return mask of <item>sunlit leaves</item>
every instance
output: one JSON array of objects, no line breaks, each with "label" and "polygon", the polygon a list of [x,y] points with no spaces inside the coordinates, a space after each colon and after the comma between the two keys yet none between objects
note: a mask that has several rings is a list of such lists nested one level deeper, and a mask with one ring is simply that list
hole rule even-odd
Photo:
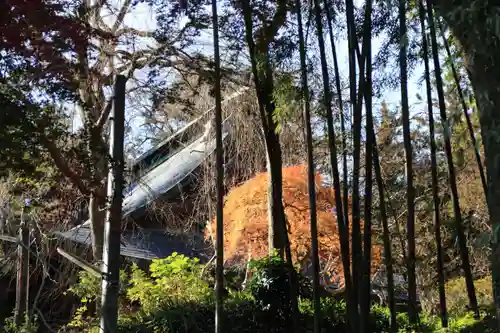
[{"label": "sunlit leaves", "polygon": [[280,133],[282,124],[291,118],[298,115],[300,112],[299,88],[295,84],[293,76],[288,73],[277,75],[277,79],[275,83],[275,88],[273,94],[275,109],[273,115],[273,120],[277,123],[276,131]]}]

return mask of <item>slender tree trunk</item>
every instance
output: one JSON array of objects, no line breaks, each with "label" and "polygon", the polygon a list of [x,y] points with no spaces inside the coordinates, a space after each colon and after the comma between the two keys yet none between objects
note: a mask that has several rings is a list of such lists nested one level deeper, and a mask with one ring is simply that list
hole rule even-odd
[{"label": "slender tree trunk", "polygon": [[440,208],[439,187],[438,181],[436,152],[437,150],[435,138],[434,121],[433,111],[432,90],[430,78],[429,59],[429,53],[425,27],[425,8],[420,0],[419,7],[419,14],[422,33],[423,53],[424,57],[426,89],[428,109],[430,146],[431,150],[431,165],[432,183],[434,210],[433,218],[434,222],[436,246],[437,250],[437,262],[438,284],[440,303],[441,317],[442,327],[448,327],[448,319],[446,302],[445,287],[444,271],[443,254],[441,240]]},{"label": "slender tree trunk", "polygon": [[332,170],[332,175],[334,186],[337,219],[341,249],[341,254],[344,272],[344,276],[347,296],[348,300],[347,303],[349,319],[349,323],[351,327],[351,332],[359,332],[359,319],[357,303],[357,299],[353,291],[350,268],[349,245],[349,233],[344,218],[342,198],[340,184],[340,177],[338,167],[337,158],[336,137],[333,124],[332,101],[330,90],[328,67],[326,59],[325,44],[323,36],[322,11],[319,0],[314,0],[314,9],[317,32],[318,41],[320,52],[324,97],[324,102],[327,112],[328,141],[330,152],[330,162]]},{"label": "slender tree trunk", "polygon": [[215,333],[220,333],[224,332],[223,314],[224,273],[224,231],[223,209],[224,203],[224,161],[222,135],[222,109],[220,56],[219,39],[219,29],[217,7],[217,0],[212,0],[212,17],[215,67],[214,76],[215,110],[215,126],[216,148],[216,233],[216,277],[215,294],[216,298],[215,321]]},{"label": "slender tree trunk", "polygon": [[295,269],[293,265],[293,259],[292,255],[288,229],[288,224],[285,216],[284,234],[285,246],[285,254],[287,267],[289,278],[289,293],[291,309],[290,316],[290,320],[288,321],[289,327],[287,331],[297,333],[299,329],[298,323],[297,321],[299,316],[298,301],[298,293],[299,289],[297,275]]},{"label": "slender tree trunk", "polygon": [[468,129],[471,142],[473,146],[476,161],[480,175],[482,185],[484,193],[486,199],[487,193],[487,184],[483,166],[480,155],[479,150],[471,120],[469,115],[467,106],[465,100],[464,94],[460,84],[460,78],[454,64],[454,60],[452,56],[448,42],[444,34],[444,31],[442,27],[439,28],[443,42],[450,62],[452,73],[459,97]]},{"label": "slender tree trunk", "polygon": [[[362,253],[361,230],[360,194],[359,185],[361,162],[361,138],[362,116],[362,102],[364,90],[364,68],[360,68],[359,88],[359,92],[356,91],[356,70],[355,66],[357,43],[354,18],[354,5],[352,0],[346,0],[346,18],[348,29],[349,63],[350,86],[351,100],[353,107],[353,148],[352,205],[352,267],[353,289],[354,296],[356,300],[356,309],[358,314],[361,295],[361,288],[363,278],[362,274]],[[359,61],[363,64],[363,55]]]},{"label": "slender tree trunk", "polygon": [[372,98],[372,63],[371,36],[372,25],[371,21],[372,9],[372,0],[367,0],[366,3],[364,23],[363,48],[366,56],[365,60],[366,66],[366,75],[364,88],[364,93],[366,113],[365,169],[364,218],[364,247],[362,273],[363,273],[361,307],[361,314],[362,332],[370,333],[371,329],[369,324],[371,299],[371,263],[372,231],[372,204],[373,174],[372,153],[374,148],[373,143],[374,134],[373,129]]},{"label": "slender tree trunk", "polygon": [[413,179],[412,152],[409,111],[408,99],[407,76],[407,46],[406,9],[406,0],[400,0],[399,10],[400,54],[401,92],[403,123],[403,133],[406,163],[407,193],[407,231],[408,253],[407,263],[408,279],[408,290],[409,302],[408,311],[410,322],[414,326],[417,322],[416,295],[415,254],[415,215],[414,196]]},{"label": "slender tree trunk", "polygon": [[311,243],[312,264],[314,273],[313,278],[314,317],[314,333],[319,333],[320,329],[321,315],[320,302],[319,263],[318,250],[317,227],[316,189],[315,172],[315,168],[313,152],[313,143],[311,121],[310,98],[308,84],[306,56],[306,51],[302,23],[302,17],[301,4],[300,0],[296,0],[295,2],[298,25],[301,71],[302,95],[304,119],[305,120],[307,152],[308,174],[309,207],[310,211]]},{"label": "slender tree trunk", "polygon": [[466,238],[464,233],[464,229],[462,223],[462,219],[457,186],[456,182],[455,171],[452,154],[450,127],[447,118],[446,109],[439,57],[436,32],[432,4],[427,0],[427,9],[428,19],[431,36],[432,56],[433,54],[434,63],[441,121],[443,125],[445,146],[445,152],[447,159],[448,166],[449,180],[452,195],[455,224],[457,232],[461,260],[468,293],[470,309],[474,312],[476,317],[479,317],[479,311],[475,291]]},{"label": "slender tree trunk", "polygon": [[391,316],[391,333],[397,332],[397,326],[395,301],[394,290],[395,292],[394,282],[393,261],[390,235],[386,207],[385,203],[384,184],[381,172],[380,163],[374,127],[372,127],[373,145],[373,155],[374,169],[379,195],[379,206],[383,230],[383,232],[384,260],[387,276],[387,282],[389,305]]},{"label": "slender tree trunk", "polygon": [[344,220],[348,231],[349,229],[349,215],[348,192],[348,179],[347,156],[347,134],[345,128],[344,109],[341,86],[340,80],[340,76],[335,41],[334,39],[332,23],[333,19],[330,7],[326,0],[324,0],[324,6],[326,11],[329,33],[330,42],[332,50],[332,55],[334,64],[335,84],[337,95],[340,122],[341,126],[342,146],[342,156],[343,166],[342,170],[344,179],[342,183],[343,197],[343,204]]}]

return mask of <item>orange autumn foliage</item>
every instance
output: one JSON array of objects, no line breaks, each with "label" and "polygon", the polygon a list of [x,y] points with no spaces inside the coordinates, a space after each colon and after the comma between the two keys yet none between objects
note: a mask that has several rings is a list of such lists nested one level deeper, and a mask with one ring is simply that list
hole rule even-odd
[{"label": "orange autumn foliage", "polygon": [[[224,256],[227,263],[238,264],[245,263],[249,255],[254,259],[260,258],[268,254],[268,173],[259,173],[255,177],[232,189],[225,198],[224,215]],[[297,165],[283,168],[283,199],[285,211],[289,225],[289,235],[293,260],[300,263],[301,267],[305,267],[310,257],[311,244],[307,169],[306,165]],[[343,270],[340,253],[340,247],[338,229],[336,218],[334,192],[332,188],[325,187],[318,173],[315,178],[316,183],[318,232],[319,254],[322,270],[326,262],[330,262],[325,272],[335,274],[343,281]],[[381,260],[381,247],[375,244],[372,249],[372,272],[379,267]],[[214,219],[209,226],[214,236],[216,227]],[[210,233],[207,229],[206,237],[210,237]]]}]

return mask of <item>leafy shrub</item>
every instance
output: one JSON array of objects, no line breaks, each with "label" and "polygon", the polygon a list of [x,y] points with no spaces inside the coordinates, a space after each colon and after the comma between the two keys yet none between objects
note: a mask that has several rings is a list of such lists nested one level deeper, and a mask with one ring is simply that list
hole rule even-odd
[{"label": "leafy shrub", "polygon": [[[215,324],[215,305],[211,281],[203,280],[202,275],[203,266],[195,259],[191,259],[174,253],[170,258],[154,260],[150,268],[150,277],[133,265],[130,276],[122,272],[122,280],[120,318],[120,333],[204,333],[213,331]],[[251,263],[252,274],[247,291],[230,290],[224,301],[223,322],[225,333],[282,333],[289,332],[290,309],[288,271],[286,265],[279,257],[271,256]],[[441,329],[439,317],[421,314],[419,329],[411,329],[406,313],[402,313],[397,316],[399,332],[444,333],[487,332],[487,322],[479,323],[469,314],[451,316],[449,328]],[[321,332],[349,333],[346,318],[346,302],[330,298],[321,298]],[[298,273],[298,304],[299,314],[295,321],[300,332],[309,333],[313,332],[314,312],[309,281]],[[84,305],[90,301],[96,301],[100,291],[100,280],[82,272],[79,283],[69,290],[81,297]],[[371,312],[370,325],[372,333],[387,333],[390,328],[390,314],[388,308],[374,305]],[[72,328],[87,332],[94,332],[97,322],[95,318],[86,318],[83,306],[75,315]],[[131,310],[129,304],[134,301],[140,305],[140,310]]]},{"label": "leafy shrub", "polygon": [[[267,311],[281,318],[288,316],[291,310],[290,295],[290,282],[289,269],[286,263],[278,256],[267,256],[259,260],[250,261],[249,268],[252,272],[248,287],[256,303],[261,306],[262,310]],[[296,273],[298,290],[297,293],[301,296],[307,295],[307,282],[303,279],[297,279],[301,276]]]},{"label": "leafy shrub", "polygon": [[[469,311],[468,304],[469,304],[466,288],[465,279],[462,277],[448,281],[445,286],[448,312],[452,315],[460,315]],[[493,296],[491,275],[484,278],[476,280],[474,282],[478,304],[483,309],[489,309],[493,301],[492,294]]]},{"label": "leafy shrub", "polygon": [[38,319],[35,315],[31,320],[26,316],[26,317],[24,321],[20,326],[16,326],[14,323],[13,317],[8,318],[6,319],[4,324],[0,326],[0,333],[34,333],[38,332],[39,327],[38,323]]},{"label": "leafy shrub", "polygon": [[130,282],[131,287],[128,289],[127,294],[128,299],[133,302],[139,302],[141,306],[141,310],[145,315],[149,315],[159,308],[161,308],[172,302],[204,302],[209,301],[213,294],[208,282],[201,277],[203,267],[197,258],[193,259],[174,253],[170,257],[163,259],[157,259],[152,262],[150,266],[150,274],[153,279],[149,278],[144,272],[134,265],[132,271]]},{"label": "leafy shrub", "polygon": [[[81,303],[75,312],[72,319],[68,325],[68,327],[78,328],[83,329],[88,328],[97,320],[92,316],[93,314],[90,308],[98,307],[100,301],[101,289],[101,279],[85,271],[80,271],[79,274],[78,283],[70,287],[68,291],[79,298]],[[121,270],[120,275],[119,303],[123,305],[126,301],[125,297],[127,288],[127,275],[125,271]]]}]

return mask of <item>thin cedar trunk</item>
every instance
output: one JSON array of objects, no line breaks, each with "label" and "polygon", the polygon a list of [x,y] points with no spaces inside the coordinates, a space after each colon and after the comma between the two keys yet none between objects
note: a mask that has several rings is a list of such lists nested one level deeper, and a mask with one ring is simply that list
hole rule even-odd
[{"label": "thin cedar trunk", "polygon": [[477,142],[475,136],[474,130],[470,118],[464,96],[463,91],[460,85],[460,79],[454,63],[448,42],[444,34],[444,29],[440,27],[441,38],[442,38],[448,57],[450,61],[451,68],[458,94],[466,121],[471,141],[473,146],[475,157],[480,175],[482,185],[486,199],[487,193],[487,184],[483,166],[481,159]]},{"label": "thin cedar trunk", "polygon": [[349,249],[349,237],[344,220],[343,208],[341,194],[340,179],[337,161],[336,137],[333,124],[332,101],[330,92],[328,67],[326,59],[325,45],[323,35],[322,13],[319,0],[314,0],[314,5],[316,26],[316,30],[320,52],[321,65],[322,69],[322,77],[324,93],[324,102],[326,110],[328,133],[328,141],[330,152],[330,162],[332,170],[332,175],[334,186],[337,219],[341,249],[341,254],[344,272],[344,276],[348,299],[347,303],[351,329],[351,332],[359,332],[359,321],[357,305],[357,301],[353,294],[348,292],[353,290],[350,269],[348,247]]},{"label": "thin cedar trunk", "polygon": [[216,300],[215,323],[215,332],[220,333],[224,332],[223,317],[224,269],[224,253],[223,228],[224,182],[224,164],[222,134],[222,113],[221,80],[220,57],[218,22],[217,5],[217,0],[212,0],[212,15],[215,69],[214,74],[215,114],[216,159],[216,252],[216,285],[215,292]]},{"label": "thin cedar trunk", "polygon": [[[364,70],[360,69],[360,93],[356,98],[356,71],[355,67],[356,49],[357,43],[354,22],[354,5],[352,0],[346,0],[346,17],[348,29],[349,63],[351,102],[353,106],[353,169],[352,194],[352,261],[353,291],[356,301],[356,310],[359,311],[358,307],[360,302],[360,289],[362,278],[362,257],[361,228],[359,179],[360,175],[361,137],[362,107],[361,108],[364,76]],[[362,64],[364,59],[361,59]]]},{"label": "thin cedar trunk", "polygon": [[[347,133],[345,129],[344,108],[341,88],[340,77],[336,47],[334,39],[332,22],[333,18],[332,12],[328,2],[324,0],[323,4],[324,4],[329,32],[329,37],[332,50],[332,55],[334,64],[335,84],[337,95],[338,110],[341,127],[341,134],[342,138],[341,141],[343,172],[342,193],[343,191],[342,200],[343,204],[344,222],[346,227],[347,239],[349,236],[349,222],[348,179],[349,175],[347,165]],[[348,297],[352,297],[351,305],[353,308],[356,306],[355,295],[351,284],[345,286]],[[356,321],[356,313],[351,310],[352,314],[350,316],[352,322]],[[346,249],[346,257],[350,258],[350,249],[348,245]],[[350,264],[348,260],[349,268],[350,271]]]},{"label": "thin cedar trunk", "polygon": [[288,224],[285,216],[284,234],[285,240],[285,255],[289,278],[289,294],[291,306],[290,320],[288,321],[289,325],[289,332],[298,332],[299,327],[297,321],[299,315],[298,304],[298,298],[297,294],[299,289],[298,284],[296,273],[293,263],[289,238],[288,228],[287,227]]},{"label": "thin cedar trunk", "polygon": [[311,239],[311,248],[313,272],[313,288],[314,310],[314,333],[320,333],[321,312],[319,288],[320,290],[319,277],[318,242],[317,235],[317,220],[316,197],[315,168],[313,153],[310,101],[307,72],[306,53],[302,23],[302,19],[301,4],[300,0],[296,0],[295,4],[298,24],[299,46],[301,70],[302,97],[306,134],[308,172],[309,207],[310,211]]},{"label": "thin cedar trunk", "polygon": [[407,231],[408,253],[407,263],[408,283],[408,290],[409,302],[408,311],[410,322],[414,326],[417,322],[416,294],[415,251],[415,217],[414,194],[413,181],[412,152],[409,109],[408,100],[408,92],[407,83],[408,79],[407,66],[407,38],[406,15],[406,0],[400,0],[399,7],[400,56],[401,90],[403,125],[403,132],[406,163],[407,191],[407,204],[408,208],[407,219]]},{"label": "thin cedar trunk", "polygon": [[463,226],[455,174],[455,170],[452,155],[452,150],[450,136],[450,130],[447,118],[440,64],[433,10],[431,2],[427,0],[427,15],[431,35],[432,55],[433,55],[440,114],[443,128],[445,145],[445,153],[447,158],[449,178],[453,204],[454,217],[458,240],[462,264],[462,268],[464,272],[470,306],[470,310],[474,312],[476,317],[479,317],[479,312],[472,274],[471,266],[469,260],[469,255]]},{"label": "thin cedar trunk", "polygon": [[365,154],[365,186],[364,201],[365,205],[364,210],[364,247],[362,273],[363,273],[361,305],[361,318],[362,332],[370,333],[371,329],[369,324],[371,297],[371,259],[372,235],[371,231],[372,227],[372,200],[373,178],[372,152],[373,150],[373,135],[372,92],[372,58],[371,41],[372,37],[371,33],[372,27],[371,19],[372,9],[372,0],[367,0],[366,3],[364,23],[365,26],[363,38],[363,48],[365,52],[366,75],[364,87],[364,93],[366,112],[366,131]]},{"label": "thin cedar trunk", "polygon": [[382,223],[383,231],[384,261],[386,269],[387,277],[388,299],[391,316],[391,333],[397,332],[397,322],[396,318],[397,314],[395,305],[393,264],[390,234],[388,225],[388,221],[385,203],[384,183],[381,172],[380,163],[376,139],[374,126],[372,121],[372,127],[371,134],[373,138],[372,149],[373,154],[374,170],[377,185],[379,194],[379,207]]},{"label": "thin cedar trunk", "polygon": [[334,64],[335,84],[336,89],[340,123],[341,127],[341,134],[342,138],[341,143],[343,167],[343,177],[344,179],[342,184],[343,196],[344,220],[348,231],[349,229],[349,216],[348,193],[348,179],[347,156],[347,134],[345,129],[344,108],[341,88],[340,77],[336,47],[333,34],[333,25],[332,27],[333,16],[331,12],[331,9],[326,0],[324,0],[324,6],[326,11],[330,42],[332,50],[332,55]]},{"label": "thin cedar trunk", "polygon": [[434,208],[434,216],[433,214],[436,241],[437,255],[437,263],[438,283],[440,303],[441,317],[442,327],[448,327],[448,321],[445,290],[443,254],[441,240],[440,207],[439,188],[437,172],[436,146],[435,135],[433,110],[432,91],[430,79],[429,58],[429,53],[425,27],[425,8],[420,0],[419,7],[419,12],[422,35],[423,50],[425,70],[425,76],[429,124],[429,133],[431,153],[431,164],[432,184]]}]

